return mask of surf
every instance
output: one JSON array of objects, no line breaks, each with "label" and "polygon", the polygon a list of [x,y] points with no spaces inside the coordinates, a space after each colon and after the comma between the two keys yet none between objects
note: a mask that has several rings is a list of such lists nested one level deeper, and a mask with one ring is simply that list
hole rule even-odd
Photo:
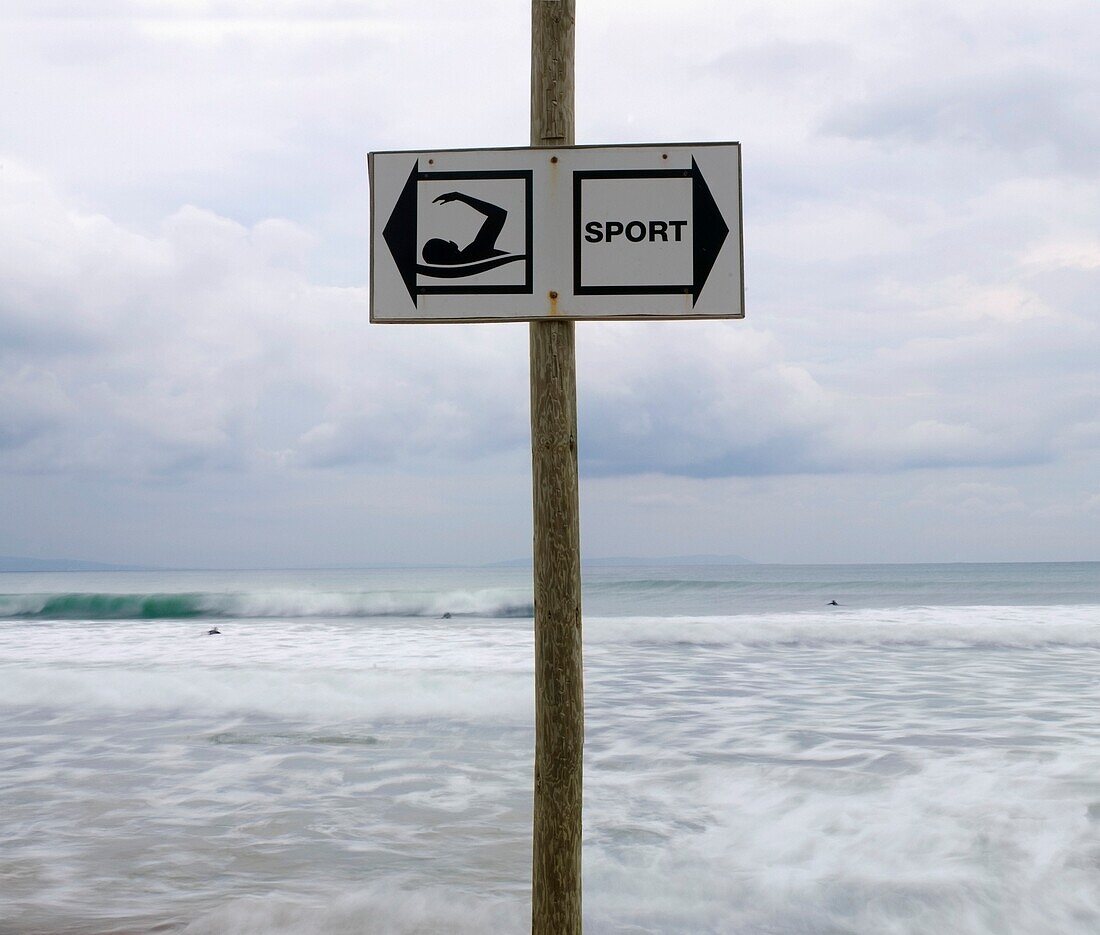
[{"label": "surf", "polygon": [[477,589],[421,594],[405,594],[398,592],[328,592],[300,590],[170,593],[59,593],[0,594],[0,619],[59,620],[173,620],[242,618],[403,617],[482,617],[504,619],[532,617],[534,610],[532,602],[516,598],[502,589]]}]

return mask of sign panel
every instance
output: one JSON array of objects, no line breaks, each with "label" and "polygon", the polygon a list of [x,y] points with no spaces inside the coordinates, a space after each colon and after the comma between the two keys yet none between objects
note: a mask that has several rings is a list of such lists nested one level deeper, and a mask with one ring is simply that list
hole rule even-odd
[{"label": "sign panel", "polygon": [[371,188],[371,320],[377,322],[456,322],[530,320],[553,317],[583,319],[743,318],[740,147],[737,143],[695,144],[369,153]]}]

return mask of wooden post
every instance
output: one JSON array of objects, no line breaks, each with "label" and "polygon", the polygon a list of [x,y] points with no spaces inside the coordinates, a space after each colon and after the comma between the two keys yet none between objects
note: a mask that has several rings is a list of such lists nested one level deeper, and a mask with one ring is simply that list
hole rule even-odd
[{"label": "wooden post", "polygon": [[[530,366],[534,535],[535,734],[532,901],[532,935],[579,935],[581,930],[582,753],[584,732],[574,322],[550,319],[530,322]],[[562,147],[574,144],[574,0],[532,0],[531,146]]]}]

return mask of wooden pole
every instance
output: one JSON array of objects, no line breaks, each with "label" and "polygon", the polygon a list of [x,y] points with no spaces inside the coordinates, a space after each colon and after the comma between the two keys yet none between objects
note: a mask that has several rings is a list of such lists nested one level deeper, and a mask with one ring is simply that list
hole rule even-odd
[{"label": "wooden pole", "polygon": [[[530,323],[530,369],[534,532],[535,738],[532,903],[532,935],[581,935],[581,908],[582,766],[584,732],[574,322],[549,319]],[[531,146],[560,147],[574,145],[574,0],[532,0]]]}]

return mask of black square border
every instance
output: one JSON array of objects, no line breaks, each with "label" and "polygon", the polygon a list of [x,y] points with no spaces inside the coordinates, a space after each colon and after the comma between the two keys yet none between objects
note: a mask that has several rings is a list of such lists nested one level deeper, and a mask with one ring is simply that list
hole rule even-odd
[{"label": "black square border", "polygon": [[521,179],[525,181],[526,239],[525,280],[522,285],[454,285],[426,286],[416,285],[416,294],[425,295],[533,294],[533,170],[504,170],[496,171],[486,170],[482,171],[453,171],[417,172],[417,181],[515,179]]},{"label": "black square border", "polygon": [[661,294],[692,294],[694,288],[692,283],[680,285],[662,285],[584,286],[581,281],[581,258],[582,242],[581,229],[582,207],[582,181],[592,179],[649,178],[693,178],[692,169],[630,169],[626,170],[577,170],[573,172],[573,247],[574,295],[638,295]]}]

